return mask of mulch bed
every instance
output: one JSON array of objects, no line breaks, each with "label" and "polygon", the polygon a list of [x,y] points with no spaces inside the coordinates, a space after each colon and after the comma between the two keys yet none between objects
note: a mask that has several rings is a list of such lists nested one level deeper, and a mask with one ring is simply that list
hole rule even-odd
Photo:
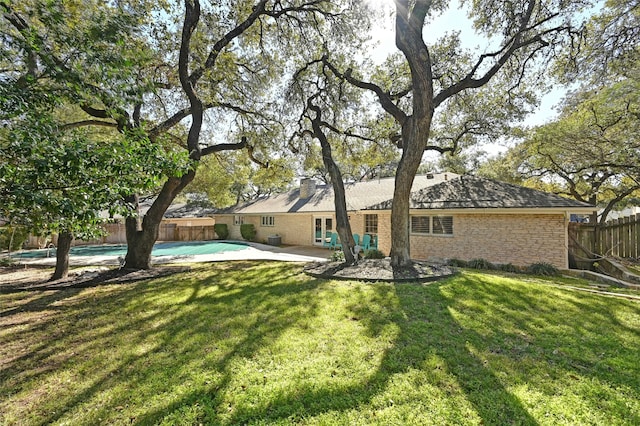
[{"label": "mulch bed", "polygon": [[[157,266],[146,270],[116,269],[96,268],[70,272],[69,277],[54,281],[49,281],[40,274],[31,275],[33,278],[21,279],[17,278],[13,279],[9,278],[6,283],[3,278],[0,284],[0,293],[10,293],[24,291],[38,291],[59,290],[75,288],[86,288],[100,285],[130,283],[148,279],[163,277],[182,272],[189,271],[191,268],[187,266]],[[2,268],[0,278],[11,277],[13,275],[10,268]],[[51,275],[52,269],[47,267],[48,276]],[[14,270],[19,272],[24,267],[19,267]]]},{"label": "mulch bed", "polygon": [[358,280],[374,282],[378,281],[391,282],[425,282],[438,280],[453,275],[456,271],[449,266],[422,262],[414,262],[411,266],[407,267],[395,268],[391,266],[389,259],[366,259],[358,261],[355,265],[348,265],[342,262],[314,262],[306,265],[304,270],[308,275],[320,278],[333,279]]}]

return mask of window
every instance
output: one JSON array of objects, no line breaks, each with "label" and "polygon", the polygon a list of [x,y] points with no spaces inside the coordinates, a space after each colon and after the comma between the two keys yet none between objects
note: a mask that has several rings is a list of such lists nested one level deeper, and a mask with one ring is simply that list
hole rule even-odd
[{"label": "window", "polygon": [[411,216],[411,233],[427,234],[431,233],[430,232],[430,216]]},{"label": "window", "polygon": [[243,224],[244,222],[244,217],[239,215],[234,215],[234,224],[235,226],[239,226]]},{"label": "window", "polygon": [[411,233],[418,234],[447,235],[453,235],[453,216],[411,216]]},{"label": "window", "polygon": [[433,219],[432,229],[433,234],[448,235],[453,235],[453,220],[452,216],[434,216]]},{"label": "window", "polygon": [[261,219],[261,226],[266,227],[271,227],[275,226],[275,220],[274,216],[262,216]]},{"label": "window", "polygon": [[376,214],[365,214],[365,228],[364,233],[367,234],[373,235],[377,235],[378,231],[378,215]]}]

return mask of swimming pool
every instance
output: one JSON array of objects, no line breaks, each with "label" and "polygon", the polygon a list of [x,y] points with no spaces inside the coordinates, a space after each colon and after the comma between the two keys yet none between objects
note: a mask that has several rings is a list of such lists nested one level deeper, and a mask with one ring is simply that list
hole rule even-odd
[{"label": "swimming pool", "polygon": [[[245,250],[250,247],[246,243],[230,241],[180,241],[178,242],[164,242],[155,244],[152,252],[152,256],[187,256],[207,254],[213,254],[225,252]],[[127,245],[90,245],[86,246],[76,246],[71,248],[69,256],[125,256],[127,251]],[[12,254],[12,258],[26,258],[31,259],[51,257],[55,257],[56,253],[55,249],[42,249],[38,250],[29,250]]]}]

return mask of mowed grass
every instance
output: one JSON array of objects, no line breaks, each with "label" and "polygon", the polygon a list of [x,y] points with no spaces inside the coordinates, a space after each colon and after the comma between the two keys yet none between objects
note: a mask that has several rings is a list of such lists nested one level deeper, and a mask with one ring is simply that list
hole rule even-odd
[{"label": "mowed grass", "polygon": [[390,284],[319,280],[304,275],[300,265],[262,262],[229,262],[194,266],[191,272],[137,283],[50,292],[32,292],[0,295],[0,425],[68,424],[79,425],[113,424],[220,425],[250,424],[361,425],[451,424],[597,425],[640,424],[640,302],[604,297],[551,285],[550,281],[518,276],[510,277],[466,271],[435,284]]}]

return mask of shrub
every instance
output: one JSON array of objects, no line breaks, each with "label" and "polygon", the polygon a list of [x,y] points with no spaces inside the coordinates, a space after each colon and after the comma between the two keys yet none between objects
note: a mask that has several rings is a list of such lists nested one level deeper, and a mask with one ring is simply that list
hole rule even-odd
[{"label": "shrub", "polygon": [[331,254],[330,261],[335,262],[343,262],[345,261],[345,257],[343,252],[341,251],[335,251]]},{"label": "shrub", "polygon": [[485,259],[479,258],[475,259],[471,259],[467,264],[467,267],[475,269],[484,270],[492,270],[496,269],[495,265]]},{"label": "shrub", "polygon": [[369,249],[371,250],[367,250],[364,254],[364,258],[367,259],[382,259],[385,257],[383,253],[380,250],[376,249]]},{"label": "shrub", "polygon": [[253,224],[242,224],[240,229],[241,233],[241,236],[247,241],[254,241],[256,236],[256,232],[255,227]]},{"label": "shrub", "polygon": [[216,235],[221,239],[227,239],[229,235],[229,232],[227,224],[214,224],[214,230]]},{"label": "shrub", "polygon": [[559,270],[554,266],[548,263],[544,262],[535,263],[528,266],[526,270],[528,274],[544,276],[555,276],[559,275]]},{"label": "shrub", "polygon": [[447,260],[447,264],[448,266],[459,267],[467,267],[468,263],[465,261],[460,259],[454,258]]},{"label": "shrub", "polygon": [[506,263],[508,264],[503,264],[499,265],[499,268],[501,271],[513,273],[519,273],[520,271],[520,269],[514,265],[510,263]]},{"label": "shrub", "polygon": [[0,258],[0,267],[7,267],[16,265],[16,263],[12,258],[8,257],[4,258]]},{"label": "shrub", "polygon": [[0,250],[8,250],[11,241],[11,246],[10,251],[15,251],[20,249],[25,241],[28,239],[29,232],[24,227],[5,226],[7,227],[0,228]]}]

